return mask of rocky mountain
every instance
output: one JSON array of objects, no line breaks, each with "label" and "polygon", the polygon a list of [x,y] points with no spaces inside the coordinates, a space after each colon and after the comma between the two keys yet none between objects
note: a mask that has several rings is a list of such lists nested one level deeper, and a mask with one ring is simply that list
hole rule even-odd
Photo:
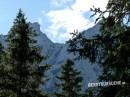
[{"label": "rocky mountain", "polygon": [[[46,61],[43,61],[43,63],[47,63],[52,65],[52,66],[48,73],[49,77],[50,80],[47,83],[45,89],[48,91],[53,91],[55,88],[54,84],[56,80],[55,77],[60,72],[61,68],[60,68],[64,63],[67,59],[71,59],[74,60],[76,56],[71,53],[70,54],[67,50],[67,46],[68,48],[67,44],[64,44],[54,43],[49,39],[48,38],[45,34],[40,31],[40,25],[37,23],[33,23],[32,26],[37,33],[39,33],[39,36],[36,37],[38,41],[38,44],[43,48],[42,50],[42,54],[47,55],[45,56],[49,56],[48,57]],[[87,60],[83,60],[83,59],[81,60],[77,60],[75,61],[76,67],[77,68],[80,70],[84,79],[82,85],[83,83],[83,85],[82,89],[87,88],[88,83],[91,82],[96,81],[98,76],[100,72],[100,69],[98,65],[89,63],[89,61]],[[83,35],[84,34],[89,37],[90,37],[98,33],[100,27],[99,24],[98,24],[93,27],[87,30],[83,31]]]},{"label": "rocky mountain", "polygon": [[[61,69],[61,64],[62,66],[67,59],[71,59],[74,60],[76,56],[71,53],[67,52],[67,44],[64,44],[54,43],[40,30],[40,26],[39,24],[35,22],[30,24],[33,29],[38,33],[38,36],[36,38],[40,47],[42,47],[42,49],[41,53],[46,56],[47,56],[47,60],[42,60],[44,61],[40,64],[50,64],[52,65],[50,69],[47,73],[47,75],[49,79],[46,83],[46,84],[43,89],[47,90],[49,92],[55,91],[55,87],[54,84],[56,80],[55,77],[59,73]],[[76,64],[75,67],[80,70],[84,79],[82,85],[83,91],[86,88],[89,82],[96,82],[97,78],[100,73],[100,67],[98,65],[89,63],[89,62],[86,58],[86,60],[81,59],[83,60],[76,60],[75,63]],[[83,31],[83,34],[90,37],[95,34],[98,33],[99,29],[99,24],[98,24],[93,27],[87,30]],[[0,36],[0,40],[4,45],[6,44],[5,40],[6,36],[2,35]]]}]

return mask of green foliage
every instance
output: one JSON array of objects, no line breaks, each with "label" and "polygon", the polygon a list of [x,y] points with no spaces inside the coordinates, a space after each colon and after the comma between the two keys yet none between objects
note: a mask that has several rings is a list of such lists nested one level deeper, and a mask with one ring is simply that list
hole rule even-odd
[{"label": "green foliage", "polygon": [[82,97],[97,97],[97,92],[96,87],[92,88],[88,88],[85,93]]},{"label": "green foliage", "polygon": [[56,92],[56,97],[80,97],[81,95],[81,87],[82,77],[80,76],[80,72],[76,69],[74,69],[74,62],[71,60],[67,60],[66,62],[62,67],[61,75],[56,77],[58,78],[56,79],[60,80],[58,82],[60,83],[56,83],[56,85],[59,89],[60,90]]},{"label": "green foliage", "polygon": [[[67,49],[71,52],[78,52],[80,56],[85,57],[83,58],[88,58],[91,62],[95,62],[102,65],[103,71],[102,69],[102,74],[99,78],[100,81],[112,81],[118,80],[125,81],[126,83],[126,85],[105,87],[106,88],[102,87],[98,90],[99,94],[97,97],[129,97],[130,95],[129,89],[128,88],[130,84],[130,74],[129,69],[130,71],[130,25],[129,27],[130,19],[130,1],[128,0],[109,0],[105,11],[102,11],[98,8],[93,8],[90,10],[94,11],[94,15],[99,14],[99,16],[96,20],[96,22],[100,19],[101,19],[100,24],[101,25],[100,32],[99,34],[90,39],[88,38],[86,38],[82,35],[78,34],[74,34],[73,39],[68,41],[69,47],[69,49]],[[108,14],[107,18],[103,15]],[[80,35],[80,37],[76,37],[79,36]]]},{"label": "green foliage", "polygon": [[[0,78],[1,76],[4,77],[0,80],[3,80],[4,83],[2,83],[3,85],[1,89],[2,89],[2,93],[0,90],[0,96],[5,97],[47,97],[43,95],[42,96],[41,89],[40,85],[44,84],[45,78],[45,72],[48,68],[48,65],[45,65],[41,67],[40,65],[41,61],[45,58],[40,54],[40,47],[36,44],[37,42],[34,38],[37,34],[33,30],[26,21],[26,19],[22,11],[20,9],[13,24],[13,25],[9,33],[7,38],[7,42],[8,46],[4,54],[0,54],[0,55],[4,55],[2,65],[0,65],[0,72],[3,72],[1,73],[0,74]],[[1,53],[2,49],[0,52]],[[1,49],[1,45],[0,47]],[[0,84],[1,86],[1,83]]]}]

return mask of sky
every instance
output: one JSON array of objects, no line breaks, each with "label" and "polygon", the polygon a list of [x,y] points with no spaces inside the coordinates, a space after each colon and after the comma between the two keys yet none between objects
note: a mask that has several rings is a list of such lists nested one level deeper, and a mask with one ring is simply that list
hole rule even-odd
[{"label": "sky", "polygon": [[51,39],[54,42],[60,43],[64,43],[66,41],[72,36],[69,34],[75,30],[82,31],[87,29],[95,25],[95,20],[96,16],[92,18],[89,17],[93,14],[92,13],[90,10],[93,6],[98,7],[99,7],[103,10],[104,10],[107,4],[108,0],[0,0],[0,34],[2,34],[6,35],[12,26],[13,24],[13,22],[20,7],[25,14],[28,22],[37,22],[40,24],[41,28],[40,28],[42,32],[46,34],[50,40]]}]

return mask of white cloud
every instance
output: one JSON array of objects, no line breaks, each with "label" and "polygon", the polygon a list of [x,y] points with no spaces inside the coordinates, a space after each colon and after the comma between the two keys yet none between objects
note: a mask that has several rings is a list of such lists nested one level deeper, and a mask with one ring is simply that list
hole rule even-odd
[{"label": "white cloud", "polygon": [[[63,38],[59,36],[62,35],[64,35],[62,34],[63,32],[58,32],[59,29],[62,28],[66,29],[66,32],[63,33],[65,33],[67,34],[64,36],[69,35],[68,33],[73,32],[74,29],[77,29],[82,30],[86,27],[89,22],[89,21],[84,18],[80,12],[77,12],[73,10],[68,9],[64,9],[64,10],[53,11],[47,14],[50,19],[52,23],[52,24],[49,28],[50,32],[49,33],[53,34],[54,37],[56,34],[56,37],[53,38],[57,38],[57,33],[58,34],[59,34],[58,38]],[[68,37],[69,39],[69,36]]]},{"label": "white cloud", "polygon": [[95,0],[97,1],[93,0],[76,0],[76,2],[73,6],[74,9],[78,11],[84,11],[82,12],[87,11],[89,11],[91,7],[92,8],[93,6],[97,7],[99,7],[103,10],[104,10],[106,5],[108,1],[109,0]]},{"label": "white cloud", "polygon": [[[58,42],[64,42],[64,41],[69,39],[70,38],[70,34],[69,33],[74,31],[74,29],[79,29],[77,30],[81,31],[93,26],[94,25],[94,21],[90,21],[90,19],[88,15],[87,17],[89,18],[85,18],[84,14],[88,12],[88,13],[90,12],[90,8],[94,7],[92,6],[99,7],[103,10],[103,8],[104,10],[107,3],[108,0],[95,0],[97,1],[93,0],[75,0],[75,3],[70,6],[72,7],[68,7],[68,6],[63,9],[51,10],[47,13],[47,18],[48,16],[50,23],[51,21],[51,25],[47,28],[49,29],[44,30],[47,32],[48,37],[52,39],[53,41]],[[55,7],[57,6],[58,7],[63,4],[65,4],[65,1],[68,2],[73,0],[52,0]],[[65,30],[62,30],[63,29]]]}]

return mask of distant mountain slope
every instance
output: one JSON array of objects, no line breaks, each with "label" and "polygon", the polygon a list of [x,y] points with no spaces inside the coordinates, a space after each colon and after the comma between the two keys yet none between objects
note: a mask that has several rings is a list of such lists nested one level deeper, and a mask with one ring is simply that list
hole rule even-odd
[{"label": "distant mountain slope", "polygon": [[[52,66],[50,70],[49,70],[47,74],[49,79],[47,82],[45,87],[43,88],[45,89],[49,92],[51,92],[55,90],[55,88],[54,84],[56,80],[55,77],[60,71],[62,69],[60,68],[68,58],[69,59],[75,60],[73,59],[77,56],[72,54],[73,53],[68,53],[67,50],[67,44],[64,44],[54,43],[49,39],[48,38],[45,34],[41,32],[40,27],[41,26],[37,23],[33,23],[31,24],[30,24],[32,28],[36,31],[37,34],[38,32],[38,36],[36,37],[36,41],[37,39],[39,45],[40,45],[41,48],[42,46],[42,52],[41,52],[42,54],[47,56],[47,60],[43,61],[41,65],[47,63],[47,64],[51,64]],[[87,85],[89,82],[96,81],[98,76],[100,72],[100,70],[99,66],[95,65],[93,65],[87,60],[76,60],[75,63],[76,64],[76,68],[78,68],[82,73],[83,79],[84,77],[83,84],[83,89],[87,88]],[[99,24],[95,25],[94,27],[87,30],[83,31],[83,35],[84,34],[89,37],[90,37],[95,34],[98,33],[99,29]],[[2,35],[0,37],[0,41],[3,43],[4,47],[6,43],[5,40],[6,36]]]}]

